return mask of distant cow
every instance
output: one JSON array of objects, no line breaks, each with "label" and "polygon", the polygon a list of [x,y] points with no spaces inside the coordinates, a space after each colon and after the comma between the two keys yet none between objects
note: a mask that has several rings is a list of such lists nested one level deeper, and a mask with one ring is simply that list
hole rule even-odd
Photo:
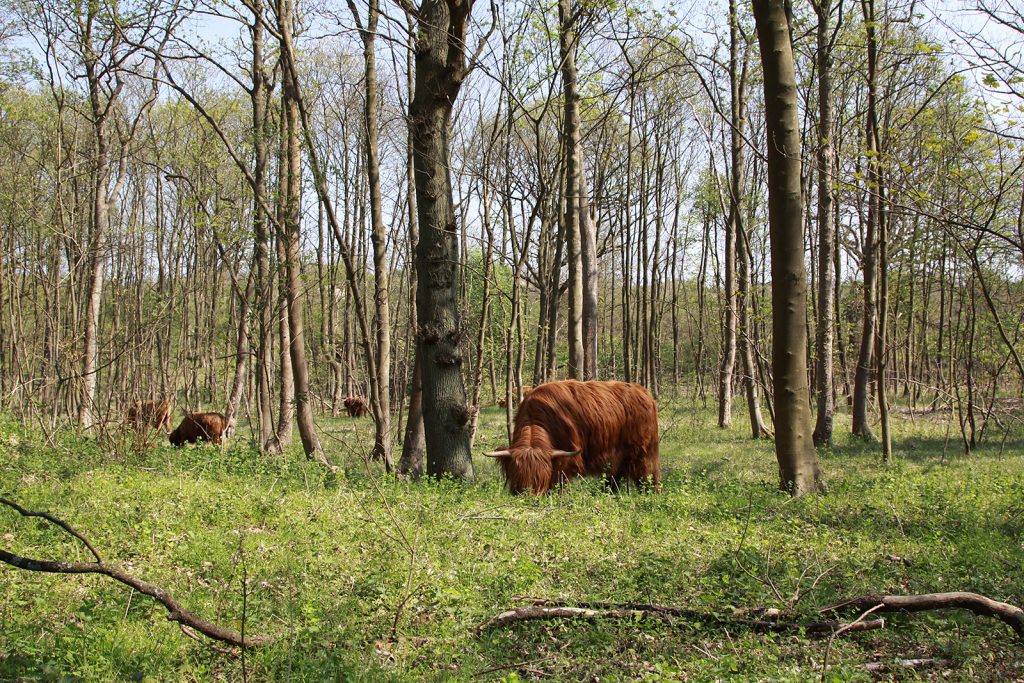
[{"label": "distant cow", "polygon": [[174,431],[169,434],[170,443],[176,446],[182,446],[185,442],[192,443],[204,440],[217,444],[221,443],[227,420],[223,414],[214,412],[188,414]]},{"label": "distant cow", "polygon": [[171,403],[167,400],[156,400],[142,402],[129,408],[127,415],[127,423],[139,431],[150,427],[169,432],[171,428]]},{"label": "distant cow", "polygon": [[349,396],[342,401],[347,413],[350,417],[356,418],[366,416],[369,412],[369,407],[366,399],[360,396]]},{"label": "distant cow", "polygon": [[527,491],[537,495],[544,494],[557,483],[579,476],[607,476],[613,488],[623,480],[658,489],[660,481],[659,436],[657,407],[650,393],[643,386],[628,383],[568,380],[535,386],[524,399],[516,415],[512,443],[509,448],[485,454],[499,459],[509,489],[514,495]]}]

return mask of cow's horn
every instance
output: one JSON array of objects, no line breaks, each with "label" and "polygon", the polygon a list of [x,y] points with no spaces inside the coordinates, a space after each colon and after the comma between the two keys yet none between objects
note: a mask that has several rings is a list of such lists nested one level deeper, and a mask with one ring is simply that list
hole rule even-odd
[{"label": "cow's horn", "polygon": [[572,451],[554,450],[551,456],[552,458],[569,457],[573,457],[578,455],[580,451]]},{"label": "cow's horn", "polygon": [[510,457],[511,455],[510,451],[506,450],[498,450],[500,451],[486,452],[483,454],[487,457],[496,458]]}]

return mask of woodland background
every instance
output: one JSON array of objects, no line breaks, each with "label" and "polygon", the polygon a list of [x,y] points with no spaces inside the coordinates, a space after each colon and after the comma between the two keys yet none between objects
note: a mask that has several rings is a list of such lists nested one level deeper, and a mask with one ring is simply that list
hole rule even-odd
[{"label": "woodland background", "polygon": [[[854,595],[969,590],[1020,605],[1024,368],[1021,358],[1024,233],[1024,15],[1012,1],[933,2],[886,0],[683,4],[572,0],[494,3],[265,0],[0,0],[0,493],[68,520],[110,560],[166,588],[196,613],[243,634],[269,636],[266,647],[219,651],[182,637],[151,602],[109,580],[0,571],[0,676],[46,680],[321,680],[524,679],[605,680],[857,680],[904,675],[957,680],[1008,680],[1024,672],[1018,644],[1003,624],[951,611],[892,617],[886,628],[818,641],[803,629],[780,636],[736,624],[767,609],[802,625],[822,618],[818,609]],[[471,454],[504,446],[524,389],[565,376],[643,382],[659,402],[665,482],[659,495],[612,495],[597,482],[578,482],[542,499],[507,497],[494,464]],[[792,44],[799,146],[793,258],[807,273],[776,289],[790,297],[773,306],[769,128],[758,31],[766,7],[774,10]],[[682,605],[685,618],[539,622],[481,631],[478,625],[525,597]],[[223,410],[232,431],[226,448],[170,449],[162,434],[127,429],[125,411],[141,400],[168,398],[182,412]],[[27,556],[89,560],[82,545],[5,507],[3,545]],[[812,426],[781,415],[777,399],[795,378],[806,387],[814,430],[810,480],[788,475],[781,451]],[[341,414],[346,396],[366,396],[372,420],[353,420]],[[783,330],[807,343],[778,345],[772,322],[796,320]],[[801,360],[781,373],[772,346]]]}]

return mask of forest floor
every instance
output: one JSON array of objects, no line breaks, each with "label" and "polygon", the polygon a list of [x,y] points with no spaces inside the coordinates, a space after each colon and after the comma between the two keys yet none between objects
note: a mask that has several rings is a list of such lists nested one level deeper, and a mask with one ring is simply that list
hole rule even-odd
[{"label": "forest floor", "polygon": [[[89,681],[565,680],[569,681],[710,680],[839,681],[890,679],[1024,681],[1024,645],[1006,625],[994,619],[951,610],[885,615],[886,628],[822,639],[802,633],[758,633],[734,622],[735,610],[778,609],[783,620],[815,622],[820,607],[865,593],[901,594],[969,590],[1021,606],[1024,597],[1024,428],[1005,435],[993,424],[982,445],[963,456],[958,430],[927,414],[897,411],[893,426],[895,465],[882,465],[877,444],[851,439],[847,417],[838,416],[835,448],[821,454],[830,492],[796,501],[779,492],[772,443],[747,439],[746,417],[738,412],[733,430],[716,430],[713,410],[689,402],[661,404],[663,492],[612,494],[595,481],[579,481],[547,497],[512,497],[504,491],[494,462],[475,455],[476,483],[397,482],[362,460],[373,437],[369,419],[319,417],[325,446],[344,471],[332,476],[303,458],[297,443],[282,457],[263,457],[241,436],[221,451],[209,445],[176,450],[164,444],[133,454],[125,441],[102,446],[68,431],[51,435],[0,417],[0,496],[59,516],[88,538],[105,559],[163,587],[200,617],[274,638],[273,644],[232,657],[182,634],[160,605],[103,576],[38,574],[0,565],[0,680]],[[724,619],[673,618],[530,621],[477,632],[477,626],[501,611],[523,604],[521,596],[570,600],[657,603],[681,606]],[[51,524],[0,508],[0,547],[32,558],[89,560],[87,550]],[[505,444],[503,412],[486,409],[474,453]],[[935,659],[938,666],[917,670],[899,668],[898,659]],[[869,673],[867,663],[880,663],[892,673]]]}]

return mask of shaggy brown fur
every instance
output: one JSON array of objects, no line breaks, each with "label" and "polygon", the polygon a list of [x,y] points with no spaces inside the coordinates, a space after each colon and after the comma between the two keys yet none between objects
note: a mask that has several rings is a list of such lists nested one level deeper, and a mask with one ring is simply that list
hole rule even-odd
[{"label": "shaggy brown fur", "polygon": [[369,407],[366,399],[360,396],[349,396],[342,401],[347,413],[350,417],[356,418],[366,416],[369,412]]},{"label": "shaggy brown fur", "polygon": [[498,458],[510,491],[515,495],[527,491],[540,496],[558,483],[579,476],[606,476],[614,488],[623,480],[658,489],[660,481],[659,438],[657,407],[650,393],[642,386],[630,383],[568,380],[548,383],[533,388],[523,401],[516,415],[512,444],[508,449],[489,454]]},{"label": "shaggy brown fur", "polygon": [[171,415],[172,409],[170,401],[166,400],[146,401],[131,407],[127,412],[126,420],[129,425],[139,431],[150,427],[169,432],[171,428]]},{"label": "shaggy brown fur", "polygon": [[215,412],[187,414],[179,425],[169,436],[170,443],[176,446],[182,446],[185,442],[192,443],[203,440],[207,440],[219,445],[222,441],[222,435],[226,426],[226,419],[223,414]]}]

